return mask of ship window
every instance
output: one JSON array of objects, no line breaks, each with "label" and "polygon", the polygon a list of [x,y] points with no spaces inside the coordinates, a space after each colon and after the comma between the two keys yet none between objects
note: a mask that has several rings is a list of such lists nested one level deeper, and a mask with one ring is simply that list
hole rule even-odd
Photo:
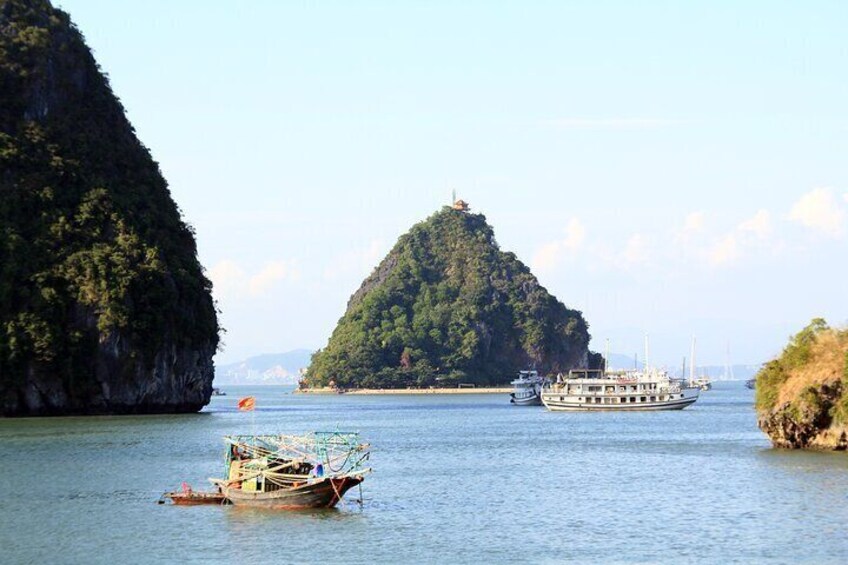
[{"label": "ship window", "polygon": [[656,397],[655,396],[651,396],[650,398],[651,402],[652,402],[656,401]]},{"label": "ship window", "polygon": [[640,399],[641,402],[644,402],[648,399],[644,396],[643,395]]},{"label": "ship window", "polygon": [[630,401],[631,403],[636,402],[636,397],[630,397]]},{"label": "ship window", "polygon": [[620,400],[621,403],[625,403],[627,402],[627,398],[625,397],[621,397]]}]

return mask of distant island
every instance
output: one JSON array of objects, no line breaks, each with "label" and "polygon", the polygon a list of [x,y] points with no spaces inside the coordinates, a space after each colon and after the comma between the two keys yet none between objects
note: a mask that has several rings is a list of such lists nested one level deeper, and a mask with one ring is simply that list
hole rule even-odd
[{"label": "distant island", "polygon": [[156,162],[137,138],[123,108],[68,15],[44,0],[0,0],[0,412],[3,416],[183,412],[200,410],[210,399],[219,328],[210,285],[198,260],[193,231],[183,220]]},{"label": "distant island", "polygon": [[780,356],[766,364],[756,377],[756,403],[759,427],[768,434],[775,446],[779,447],[830,450],[848,450],[848,330],[829,327],[825,320],[818,318],[793,337]]},{"label": "distant island", "polygon": [[507,384],[519,369],[534,367],[542,373],[564,372],[576,367],[600,366],[601,356],[590,352],[588,325],[579,311],[570,309],[546,291],[526,266],[512,253],[500,251],[484,215],[471,213],[466,203],[459,201],[452,207],[446,206],[399,238],[397,243],[352,296],[326,347],[315,353],[302,384],[303,388],[382,389],[434,386],[452,388],[462,385],[487,386]]}]

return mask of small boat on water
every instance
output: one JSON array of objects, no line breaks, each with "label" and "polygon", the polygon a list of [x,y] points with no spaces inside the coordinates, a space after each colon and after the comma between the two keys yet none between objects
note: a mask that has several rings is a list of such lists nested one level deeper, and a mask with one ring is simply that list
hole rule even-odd
[{"label": "small boat on water", "polygon": [[221,390],[220,388],[214,387],[212,389],[212,396],[226,396],[226,393]]},{"label": "small boat on water", "polygon": [[168,492],[163,494],[159,501],[160,504],[164,504],[166,499],[171,501],[175,505],[185,506],[230,504],[229,502],[220,491],[196,491],[184,482],[181,490]]},{"label": "small boat on water", "polygon": [[752,378],[745,381],[745,386],[749,389],[755,390],[756,386],[756,378]]},{"label": "small boat on water", "polygon": [[525,371],[519,371],[519,377],[509,383],[514,387],[512,393],[510,393],[510,402],[515,405],[520,406],[538,406],[542,404],[540,394],[546,379],[538,375],[538,372],[534,370],[527,370]]},{"label": "small boat on water", "polygon": [[689,387],[698,388],[703,391],[707,391],[711,390],[712,386],[711,381],[708,377],[699,377],[701,378],[696,378],[689,381]]},{"label": "small boat on water", "polygon": [[541,401],[549,411],[635,411],[680,410],[697,401],[700,392],[700,388],[688,387],[686,381],[671,378],[666,371],[655,369],[610,372],[584,369],[570,371],[566,378],[558,377],[557,382],[542,390]]},{"label": "small boat on water", "polygon": [[[712,387],[711,381],[707,376],[695,377],[696,367],[696,339],[693,335],[691,347],[691,357],[688,386],[691,388],[697,388],[703,391],[709,391]],[[685,372],[685,359],[684,361],[684,374]]]},{"label": "small boat on water", "polygon": [[337,504],[348,490],[360,484],[371,470],[365,466],[370,456],[369,445],[360,443],[357,432],[316,432],[304,436],[282,435],[225,436],[228,447],[226,457],[227,479],[209,479],[232,505],[280,509],[332,508]]}]

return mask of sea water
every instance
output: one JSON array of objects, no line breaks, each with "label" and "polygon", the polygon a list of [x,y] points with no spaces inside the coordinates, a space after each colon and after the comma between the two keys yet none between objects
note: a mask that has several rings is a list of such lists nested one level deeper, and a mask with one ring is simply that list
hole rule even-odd
[{"label": "sea water", "polygon": [[[513,407],[505,395],[467,395],[307,396],[280,387],[228,388],[200,414],[178,416],[0,419],[0,563],[118,563],[179,562],[309,563],[690,562],[848,563],[848,455],[774,450],[756,426],[752,392],[737,383],[719,383],[684,411],[631,413],[551,413],[540,407]],[[359,431],[372,445],[373,474],[363,484],[364,505],[355,504],[359,489],[350,490],[339,509],[318,511],[286,512],[216,506],[182,507],[156,504],[161,493],[189,481],[197,490],[224,473],[222,435],[266,432],[289,433],[336,429]],[[250,414],[235,410],[238,396],[255,395],[258,409]]]}]

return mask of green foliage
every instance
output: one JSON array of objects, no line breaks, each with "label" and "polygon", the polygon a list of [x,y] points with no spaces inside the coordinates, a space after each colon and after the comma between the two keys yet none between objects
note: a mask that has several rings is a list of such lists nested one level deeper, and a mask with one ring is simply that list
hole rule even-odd
[{"label": "green foliage", "polygon": [[780,386],[788,379],[792,369],[802,366],[810,360],[811,348],[820,333],[829,329],[825,320],[821,318],[815,318],[802,330],[796,335],[791,337],[789,343],[784,349],[780,357],[767,363],[756,376],[756,408],[761,411],[769,411],[775,406],[779,394]]},{"label": "green foliage", "polygon": [[459,383],[491,384],[509,381],[515,371],[533,363],[544,371],[564,371],[584,361],[589,338],[587,325],[580,312],[569,309],[550,295],[514,254],[501,252],[484,217],[446,208],[417,225],[399,239],[395,247],[351,299],[346,312],[333,333],[325,349],[315,353],[305,379],[310,386],[371,387],[381,388],[436,385],[453,386]]},{"label": "green foliage", "polygon": [[140,353],[139,362],[147,362],[164,343],[196,349],[214,349],[218,341],[218,324],[208,282],[197,260],[194,239],[171,198],[165,182],[146,148],[137,140],[122,108],[67,15],[52,8],[47,0],[0,0],[0,397],[10,393],[32,367],[83,388],[92,375],[97,344],[117,335]]}]

